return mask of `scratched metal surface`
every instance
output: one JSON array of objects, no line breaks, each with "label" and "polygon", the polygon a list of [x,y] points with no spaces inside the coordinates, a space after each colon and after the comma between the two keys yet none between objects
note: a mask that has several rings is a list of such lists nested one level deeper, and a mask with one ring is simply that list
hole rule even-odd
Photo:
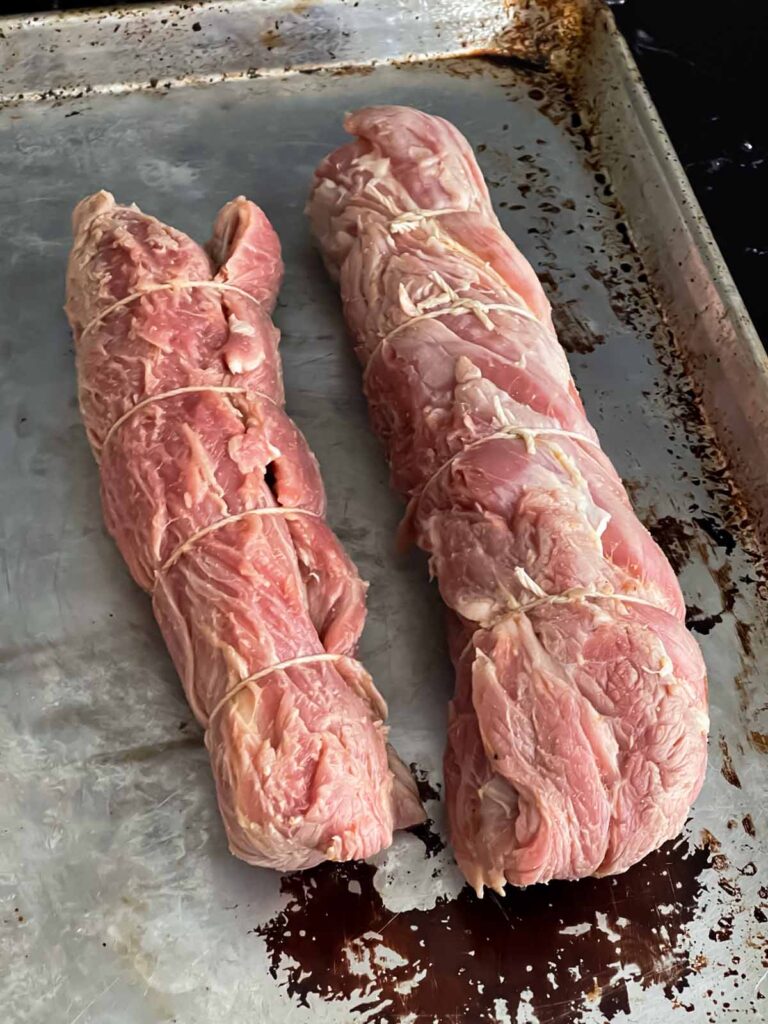
[{"label": "scratched metal surface", "polygon": [[[753,1021],[766,1005],[768,715],[768,633],[764,567],[749,530],[749,494],[735,494],[664,324],[670,308],[657,309],[595,150],[577,124],[565,89],[549,74],[476,57],[149,91],[27,102],[0,109],[0,219],[4,243],[0,369],[2,556],[0,731],[0,1006],[8,1024],[81,1024],[375,1022]],[[302,210],[313,166],[340,138],[343,111],[370,102],[410,103],[451,118],[475,145],[503,223],[543,276],[588,410],[645,520],[677,566],[711,679],[712,741],[709,774],[684,836],[622,877],[534,888],[479,902],[462,885],[442,840],[440,760],[452,674],[445,655],[439,603],[420,556],[397,558],[391,541],[402,508],[388,489],[385,465],[367,426],[358,373],[346,343],[336,297],[311,247]],[[362,656],[390,704],[393,741],[416,766],[433,824],[418,835],[404,834],[375,863],[328,867],[285,878],[234,861],[226,851],[204,749],[143,596],[133,586],[100,522],[97,477],[76,409],[72,351],[61,307],[71,208],[83,194],[104,186],[203,241],[220,204],[242,191],[262,204],[282,237],[287,273],[277,312],[290,408],[320,459],[329,495],[330,521],[372,586]]]}]

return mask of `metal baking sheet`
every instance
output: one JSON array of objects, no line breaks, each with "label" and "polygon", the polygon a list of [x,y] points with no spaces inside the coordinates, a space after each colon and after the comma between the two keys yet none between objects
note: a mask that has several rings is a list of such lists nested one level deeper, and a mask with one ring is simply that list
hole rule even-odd
[{"label": "metal baking sheet", "polygon": [[[437,3],[417,5],[420,25],[404,20],[401,3],[196,6],[1,23],[0,210],[3,245],[0,381],[2,553],[0,773],[0,1017],[11,1024],[217,1024],[329,1022],[722,1022],[760,1020],[767,1004],[768,619],[765,567],[756,538],[760,495],[731,453],[758,427],[762,364],[732,286],[690,201],[607,14],[562,0],[554,28],[524,5]],[[420,554],[398,557],[392,542],[402,507],[388,488],[386,466],[367,426],[358,372],[345,338],[336,297],[312,248],[302,210],[314,165],[342,136],[342,112],[370,102],[410,103],[450,118],[474,144],[503,223],[543,277],[585,404],[639,511],[676,565],[711,677],[712,742],[708,778],[684,835],[621,877],[541,886],[479,901],[463,887],[443,838],[441,756],[452,673],[445,653],[440,605]],[[417,771],[432,822],[368,864],[329,866],[285,877],[245,866],[227,853],[205,752],[143,595],[134,587],[100,521],[97,474],[78,418],[71,345],[61,307],[71,208],[82,195],[102,186],[204,241],[219,205],[241,192],[263,205],[282,238],[287,271],[278,309],[289,406],[319,458],[329,494],[330,521],[371,586],[362,656],[390,705],[393,742]],[[680,288],[661,248],[664,237],[686,254],[689,284]],[[756,367],[741,396],[723,389],[746,364]],[[686,329],[699,309],[695,351]],[[711,364],[721,356],[719,404]],[[195,66],[208,38],[213,56]],[[499,58],[505,49],[527,62]]]}]

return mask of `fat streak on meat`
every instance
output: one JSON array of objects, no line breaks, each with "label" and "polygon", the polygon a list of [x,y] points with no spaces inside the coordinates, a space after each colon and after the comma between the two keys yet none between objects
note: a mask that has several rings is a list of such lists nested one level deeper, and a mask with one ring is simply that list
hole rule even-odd
[{"label": "fat streak on meat", "polygon": [[449,638],[458,681],[450,712],[445,768],[451,837],[459,865],[475,889],[622,872],[680,830],[704,777],[708,730],[706,673],[699,649],[685,628],[683,599],[672,568],[632,510],[625,490],[588,421],[552,323],[549,305],[534,271],[503,231],[493,211],[487,188],[467,141],[443,119],[404,107],[377,107],[347,115],[344,127],[356,138],[320,163],[308,208],[328,270],[340,283],[345,315],[360,359],[373,426],[386,445],[394,486],[410,500],[403,531],[426,551],[449,613]]},{"label": "fat streak on meat", "polygon": [[137,584],[152,594],[154,611],[193,712],[203,726],[231,852],[250,863],[281,869],[307,868],[325,859],[343,860],[368,856],[390,844],[393,829],[423,818],[411,777],[386,744],[385,705],[354,653],[365,619],[365,586],[324,520],[325,497],[317,465],[302,435],[285,414],[277,330],[270,318],[282,274],[279,240],[260,208],[240,197],[219,212],[208,253],[183,234],[101,192],[83,200],[74,211],[74,244],[68,266],[67,311],[76,342],[80,404],[90,443],[99,462],[104,518]]}]

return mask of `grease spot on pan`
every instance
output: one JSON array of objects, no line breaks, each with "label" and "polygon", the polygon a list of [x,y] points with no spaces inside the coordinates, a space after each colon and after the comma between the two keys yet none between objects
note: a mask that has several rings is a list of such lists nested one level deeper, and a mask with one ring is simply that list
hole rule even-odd
[{"label": "grease spot on pan", "polygon": [[552,310],[553,320],[560,343],[567,352],[572,353],[587,354],[593,352],[595,348],[605,340],[605,335],[595,330],[593,325],[578,316],[572,307],[576,304],[572,301],[566,301],[559,304],[554,304]]},{"label": "grease spot on pan", "polygon": [[695,539],[694,534],[689,525],[673,516],[664,516],[647,526],[649,531],[658,545],[661,547],[677,575],[690,559],[692,546]]},{"label": "grease spot on pan", "polygon": [[423,803],[430,800],[440,800],[439,783],[436,784],[438,788],[429,781],[429,773],[414,762],[409,765],[412,774],[417,786],[420,799]]},{"label": "grease spot on pan", "polygon": [[740,789],[742,786],[740,779],[734,767],[732,757],[725,737],[721,735],[719,741],[719,745],[722,759],[721,766],[721,772],[723,776],[730,785]]},{"label": "grease spot on pan", "polygon": [[281,885],[288,905],[258,932],[266,942],[271,974],[297,1003],[309,1007],[313,999],[354,1001],[356,1021],[385,1024],[413,1016],[438,1023],[459,1019],[475,1022],[499,1020],[499,1005],[514,1019],[519,1005],[527,1002],[540,1024],[572,1019],[591,1003],[598,1003],[605,1021],[631,1009],[623,964],[643,987],[660,983],[669,999],[676,1000],[697,968],[685,937],[702,887],[700,875],[710,862],[708,849],[688,849],[680,842],[668,844],[622,876],[508,890],[503,899],[491,893],[480,901],[466,886],[454,900],[439,902],[430,909],[392,913],[384,904],[374,884],[375,868],[366,864],[323,865],[308,872],[285,876]]}]

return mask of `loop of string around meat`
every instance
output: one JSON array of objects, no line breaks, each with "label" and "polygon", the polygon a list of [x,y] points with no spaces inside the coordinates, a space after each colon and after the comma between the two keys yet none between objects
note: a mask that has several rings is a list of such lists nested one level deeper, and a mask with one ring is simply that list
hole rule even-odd
[{"label": "loop of string around meat", "polygon": [[[442,277],[436,270],[429,277],[442,290],[443,295],[425,300],[416,306],[418,313],[397,325],[381,338],[371,351],[362,376],[365,380],[373,359],[390,339],[416,322],[470,313],[476,316],[487,330],[495,330],[495,325],[488,314],[494,311],[512,312],[546,329],[539,319],[532,313],[520,296],[512,292],[518,303],[488,303],[468,297],[462,298]],[[414,500],[411,515],[416,516],[424,493],[446,468],[470,450],[496,439],[508,439],[523,440],[528,454],[535,454],[535,437],[564,437],[590,446],[602,452],[599,442],[582,433],[554,427],[526,427],[516,424],[511,424],[501,430],[493,432],[466,445],[447,459],[428,479]],[[514,572],[525,589],[536,595],[533,600],[518,604],[484,628],[492,628],[505,619],[548,604],[563,604],[585,600],[615,600],[660,609],[658,604],[635,595],[599,591],[581,587],[573,587],[558,595],[547,594],[520,566]],[[441,235],[446,233],[434,222],[439,216],[469,211],[450,208],[440,210],[420,209],[405,212],[393,218],[388,225],[392,234],[401,234],[430,223]],[[401,282],[400,290],[401,308],[410,298]],[[471,639],[460,656],[474,643]]]},{"label": "loop of string around meat", "polygon": [[360,662],[349,655],[338,653],[321,652],[319,653],[300,656],[276,663],[252,674],[238,681],[215,705],[207,717],[206,733],[208,731],[214,718],[228,702],[248,686],[275,672],[282,671],[292,667],[297,667],[308,664],[329,662],[333,663],[342,661],[357,665],[364,668]]},{"label": "loop of string around meat", "polygon": [[[513,292],[513,297],[520,300],[515,303],[490,303],[470,297],[461,297],[442,277],[436,270],[429,275],[432,282],[442,289],[442,294],[413,305],[420,311],[398,324],[384,335],[370,352],[363,371],[363,381],[367,379],[373,360],[382,352],[384,347],[395,336],[418,322],[449,316],[474,315],[486,329],[490,331],[496,328],[489,314],[493,312],[505,312],[517,315],[544,329],[544,325],[527,307],[520,296]],[[402,309],[403,303],[412,302],[401,282],[399,295]]]},{"label": "loop of string around meat", "polygon": [[92,330],[96,326],[101,323],[114,312],[145,296],[165,291],[182,292],[180,291],[203,289],[236,293],[248,299],[262,309],[262,304],[252,295],[243,289],[225,282],[186,280],[178,280],[147,286],[113,303],[88,322],[81,332],[78,339],[78,345],[82,344],[84,339]]},{"label": "loop of string around meat", "polygon": [[[495,431],[467,444],[448,458],[427,480],[414,500],[411,515],[415,518],[424,494],[437,478],[451,465],[470,451],[492,441],[500,439],[524,441],[528,455],[536,452],[535,441],[537,437],[564,437],[589,446],[602,453],[599,443],[585,434],[560,428],[536,427],[525,427],[512,424],[499,431]],[[561,594],[549,595],[519,566],[515,572],[519,579],[524,575],[523,583],[526,589],[536,594],[534,600],[520,604],[503,614],[487,628],[491,628],[507,617],[528,611],[546,604],[557,604],[575,602],[588,599],[613,599],[630,603],[642,604],[654,608],[660,607],[657,603],[632,595],[627,595],[616,592],[603,592],[580,587],[573,587]]]},{"label": "loop of string around meat", "polygon": [[[421,301],[419,313],[397,325],[379,340],[368,356],[363,373],[363,381],[367,377],[372,361],[393,337],[416,322],[446,316],[456,316],[469,313],[475,315],[487,330],[493,330],[495,326],[488,314],[495,311],[512,313],[530,321],[542,330],[546,328],[525,303],[521,296],[512,290],[507,282],[494,272],[500,283],[515,301],[510,303],[489,303],[469,297],[462,298],[442,277],[436,270],[430,274],[431,280],[442,289],[444,295]],[[402,234],[428,226],[442,237],[450,247],[472,255],[448,235],[439,224],[439,218],[453,214],[472,213],[467,208],[446,208],[439,209],[417,208],[394,215],[388,222],[388,229],[393,235]],[[392,200],[370,182],[366,187],[392,214],[396,209]],[[400,290],[401,308],[404,298],[410,300],[402,284]],[[430,308],[442,302],[440,308]],[[493,271],[487,264],[486,271]]]},{"label": "loop of string around meat", "polygon": [[[237,522],[252,516],[258,517],[304,515],[319,519],[319,514],[298,507],[274,506],[248,510],[225,517],[194,533],[177,547],[156,572],[154,590],[165,572],[169,569],[200,539],[229,524]],[[338,653],[321,652],[299,656],[276,663],[249,675],[238,681],[215,705],[207,717],[206,732],[210,729],[212,720],[227,703],[248,686],[276,672],[308,664],[344,661],[358,665],[364,669],[361,663],[349,655]]]},{"label": "loop of string around meat", "polygon": [[[271,506],[247,510],[224,517],[194,533],[179,545],[155,572],[153,591],[162,576],[188,551],[200,540],[225,526],[252,517],[290,516],[301,515],[319,519],[318,513],[298,507]],[[362,665],[349,655],[335,653],[322,652],[314,654],[299,656],[268,666],[238,681],[216,704],[207,717],[207,732],[213,719],[229,701],[248,686],[276,672],[306,664],[345,661]],[[138,411],[152,404],[185,394],[207,392],[258,397],[275,405],[274,399],[261,391],[239,387],[200,385],[179,388],[151,396],[133,405],[116,420],[108,429],[101,447],[102,452],[121,426]],[[113,312],[148,294],[166,291],[178,291],[186,289],[206,289],[235,292],[261,306],[257,299],[242,289],[232,285],[207,281],[178,281],[147,287],[112,304],[87,324],[79,336],[78,343],[82,343],[87,334]]]},{"label": "loop of string around meat", "polygon": [[252,517],[294,516],[303,515],[313,518],[320,519],[318,513],[300,507],[282,506],[268,506],[247,510],[226,516],[193,533],[180,544],[155,572],[155,587],[162,575],[175,565],[178,560],[200,540],[226,526],[243,520]]},{"label": "loop of string around meat", "polygon": [[275,400],[265,393],[254,389],[232,386],[195,385],[179,388],[153,395],[133,405],[114,421],[108,429],[101,447],[101,453],[105,450],[109,442],[122,425],[136,413],[153,404],[185,394],[202,393],[238,394],[251,397],[257,397],[275,405]]},{"label": "loop of string around meat", "polygon": [[[559,594],[549,594],[534,581],[522,567],[518,566],[513,572],[524,588],[537,595],[531,601],[518,602],[485,624],[478,624],[478,629],[487,631],[494,629],[505,621],[543,606],[576,603],[586,601],[615,600],[622,603],[640,605],[656,610],[667,611],[656,602],[631,594],[623,594],[619,592],[591,590],[585,587],[575,586]],[[459,660],[463,659],[468,652],[475,647],[474,634],[468,641],[459,655]],[[658,671],[663,674],[668,668],[665,661]]]}]

